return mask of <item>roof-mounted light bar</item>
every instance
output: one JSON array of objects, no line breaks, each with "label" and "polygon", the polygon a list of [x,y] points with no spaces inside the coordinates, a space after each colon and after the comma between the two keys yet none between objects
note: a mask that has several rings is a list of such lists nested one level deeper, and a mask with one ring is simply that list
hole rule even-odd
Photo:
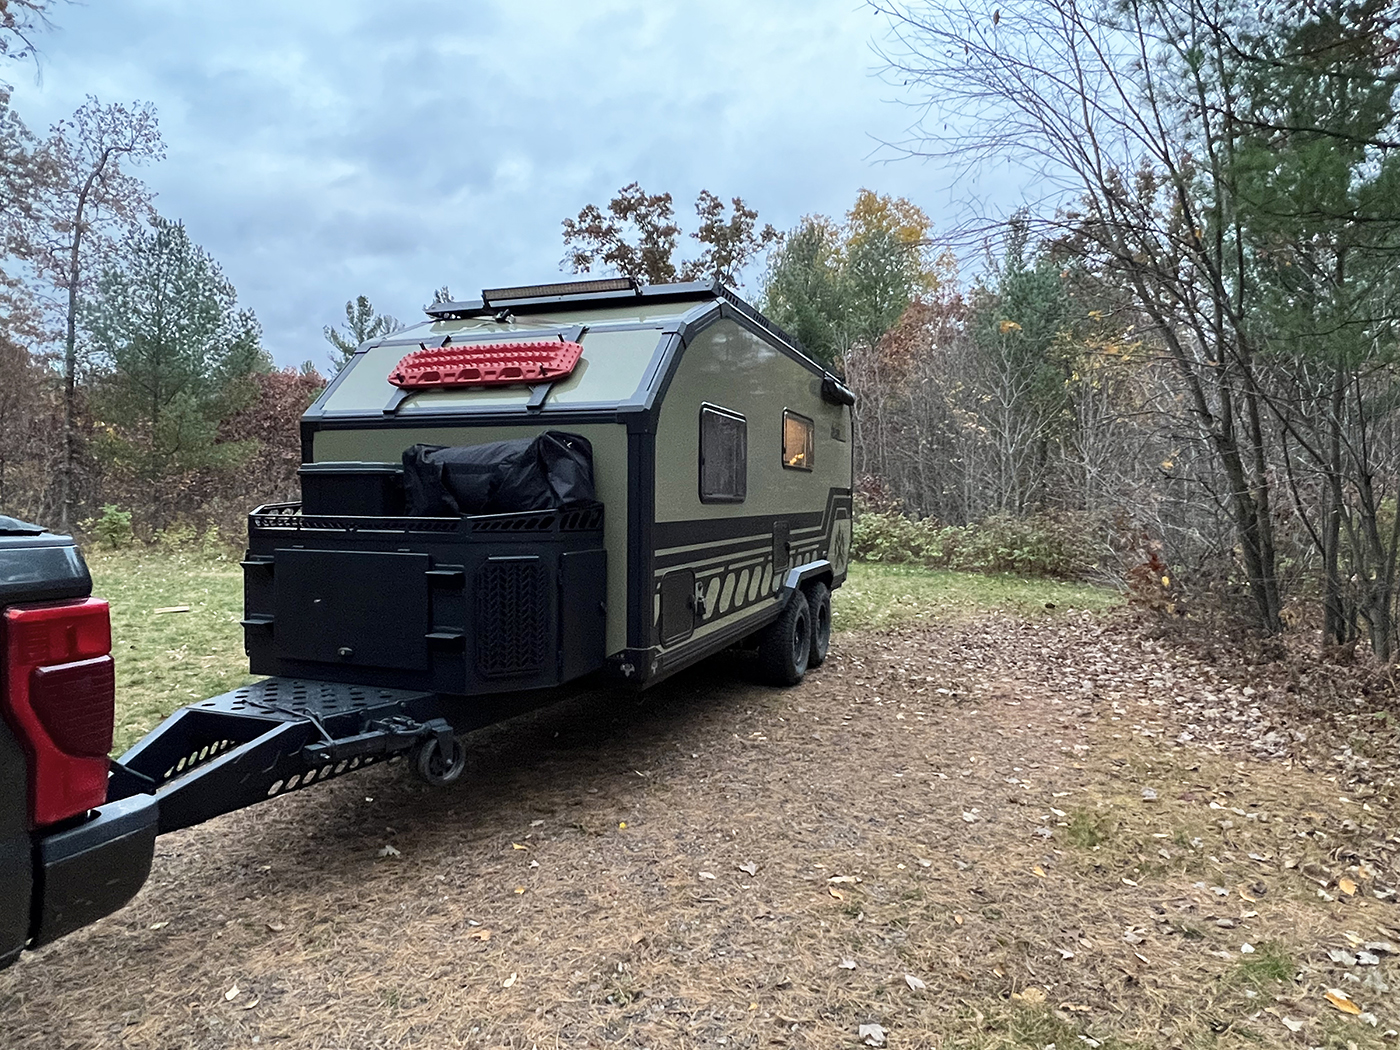
[{"label": "roof-mounted light bar", "polygon": [[571,296],[596,295],[605,293],[626,292],[638,293],[639,289],[635,280],[630,277],[506,287],[482,290],[481,296],[485,305],[494,306],[512,301]]}]

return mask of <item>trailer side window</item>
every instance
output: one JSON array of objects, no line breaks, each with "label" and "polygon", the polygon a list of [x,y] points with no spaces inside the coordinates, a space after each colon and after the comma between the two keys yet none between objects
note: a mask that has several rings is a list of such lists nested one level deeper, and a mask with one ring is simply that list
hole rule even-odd
[{"label": "trailer side window", "polygon": [[702,405],[700,415],[700,498],[703,503],[739,503],[745,501],[747,485],[747,452],[746,419],[741,415],[708,405]]},{"label": "trailer side window", "polygon": [[813,469],[814,451],[814,422],[810,419],[785,409],[783,417],[782,452],[782,462],[784,467],[790,469],[809,470]]}]

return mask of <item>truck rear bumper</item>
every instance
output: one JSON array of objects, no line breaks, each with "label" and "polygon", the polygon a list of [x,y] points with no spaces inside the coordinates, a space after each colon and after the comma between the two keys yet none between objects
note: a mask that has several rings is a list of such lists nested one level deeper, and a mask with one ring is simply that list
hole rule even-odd
[{"label": "truck rear bumper", "polygon": [[46,944],[119,909],[136,894],[149,876],[159,821],[158,799],[149,795],[138,795],[105,804],[85,823],[39,838],[35,847],[35,906],[30,948]]}]

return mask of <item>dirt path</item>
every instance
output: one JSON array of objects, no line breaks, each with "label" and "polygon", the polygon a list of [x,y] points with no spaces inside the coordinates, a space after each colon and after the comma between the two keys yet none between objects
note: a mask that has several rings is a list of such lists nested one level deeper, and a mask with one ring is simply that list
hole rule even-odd
[{"label": "dirt path", "polygon": [[[833,1047],[858,1045],[860,1025],[880,1025],[889,1047],[1381,1045],[1400,1014],[1387,982],[1400,979],[1400,920],[1390,888],[1393,824],[1387,786],[1345,787],[1346,772],[1307,757],[1297,729],[1258,713],[1271,703],[1118,627],[1071,614],[1032,622],[1004,616],[878,635],[842,635],[830,662],[798,689],[777,692],[749,685],[741,662],[716,661],[642,698],[588,697],[479,735],[465,780],[446,792],[423,788],[397,766],[369,771],[162,839],[150,884],[128,909],[0,974],[5,1047]],[[1365,1011],[1352,1017],[1323,998],[1332,988]]]}]

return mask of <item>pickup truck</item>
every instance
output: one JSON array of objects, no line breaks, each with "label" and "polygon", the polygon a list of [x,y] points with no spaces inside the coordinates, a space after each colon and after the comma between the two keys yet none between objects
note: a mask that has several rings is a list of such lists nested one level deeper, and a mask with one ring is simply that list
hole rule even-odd
[{"label": "pickup truck", "polygon": [[108,802],[109,762],[114,723],[114,678],[107,602],[91,597],[91,576],[74,540],[10,517],[0,516],[0,753],[0,969],[14,962],[24,949],[40,946],[118,909],[134,896],[149,875],[159,818],[156,798],[147,793]]}]

